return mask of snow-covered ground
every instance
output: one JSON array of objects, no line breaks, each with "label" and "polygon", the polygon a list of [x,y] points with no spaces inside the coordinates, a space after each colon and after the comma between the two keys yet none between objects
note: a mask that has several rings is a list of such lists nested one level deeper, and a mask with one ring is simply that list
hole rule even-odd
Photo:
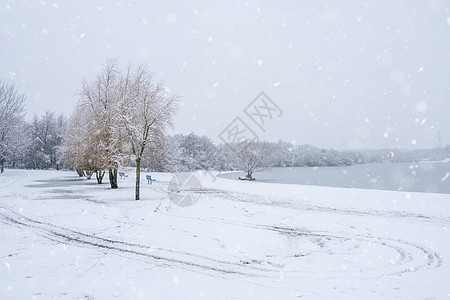
[{"label": "snow-covered ground", "polygon": [[172,174],[151,174],[158,180],[151,185],[142,180],[141,201],[134,201],[134,175],[119,181],[120,190],[110,190],[108,184],[97,185],[95,179],[89,181],[80,179],[73,172],[8,170],[0,177],[0,299],[44,299],[61,298],[110,299],[114,298],[173,299],[374,299],[448,299],[450,295],[450,237],[448,229],[450,222],[450,195],[349,189],[239,181],[213,177],[209,174],[196,173],[202,187],[178,193],[191,196],[198,202],[188,207],[180,207],[170,201],[167,193]]}]

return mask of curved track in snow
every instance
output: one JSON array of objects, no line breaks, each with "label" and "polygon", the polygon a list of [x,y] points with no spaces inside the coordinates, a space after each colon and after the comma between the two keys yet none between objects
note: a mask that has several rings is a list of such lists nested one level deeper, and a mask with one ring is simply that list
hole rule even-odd
[{"label": "curved track in snow", "polygon": [[[194,217],[177,214],[176,217],[189,218],[205,223],[204,225],[222,223],[235,229],[244,228],[278,234],[293,240],[293,244],[309,244],[309,250],[305,253],[299,253],[297,248],[287,249],[282,253],[267,252],[264,258],[243,257],[238,255],[219,255],[215,256],[160,247],[152,245],[129,242],[119,239],[99,236],[94,234],[66,228],[16,213],[13,209],[2,205],[0,209],[0,221],[6,224],[29,230],[38,235],[57,242],[71,244],[81,247],[88,247],[122,255],[137,256],[149,263],[161,266],[170,266],[213,275],[225,274],[277,279],[282,271],[284,278],[338,278],[343,275],[353,277],[370,279],[391,275],[401,275],[405,273],[416,272],[441,266],[443,261],[440,255],[427,247],[402,240],[392,239],[340,232],[322,231],[311,231],[306,229],[249,223],[211,217],[207,218]],[[365,268],[359,267],[358,263],[350,261],[344,261],[349,257],[362,255],[367,259],[378,260],[375,253],[365,253],[360,249],[365,249],[369,245],[377,249],[376,253],[384,253],[385,257],[382,263],[374,263],[373,267]],[[318,269],[314,262],[319,261],[328,262],[328,269]],[[280,255],[284,257],[279,262]]]}]

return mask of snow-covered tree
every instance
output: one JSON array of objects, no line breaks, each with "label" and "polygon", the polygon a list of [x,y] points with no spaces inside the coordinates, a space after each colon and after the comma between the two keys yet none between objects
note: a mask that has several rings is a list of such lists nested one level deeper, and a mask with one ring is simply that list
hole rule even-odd
[{"label": "snow-covered tree", "polygon": [[220,165],[218,153],[218,150],[209,137],[196,135],[195,133],[190,133],[186,135],[183,134],[175,135],[174,138],[178,146],[179,152],[177,164],[177,169],[180,171],[207,170],[216,170],[220,169]]},{"label": "snow-covered tree", "polygon": [[146,149],[151,149],[150,154],[154,156],[162,155],[163,146],[166,142],[166,129],[172,125],[172,120],[176,110],[175,97],[168,95],[165,91],[162,84],[154,80],[147,66],[143,65],[135,67],[129,67],[126,73],[122,75],[119,88],[120,92],[119,109],[119,125],[124,131],[125,139],[129,144],[132,158],[136,161],[136,176],[135,197],[136,201],[140,199],[140,172],[141,164]]},{"label": "snow-covered tree", "polygon": [[279,140],[277,142],[272,144],[273,151],[272,155],[273,161],[273,166],[278,167],[290,167],[294,166],[295,160],[294,161],[295,155],[295,148],[293,144]]},{"label": "snow-covered tree", "polygon": [[31,134],[30,132],[31,143],[29,151],[29,163],[27,167],[38,169],[42,169],[59,168],[60,164],[57,157],[57,149],[60,145],[62,141],[62,136],[65,129],[66,123],[64,115],[56,116],[54,112],[47,111],[43,116],[39,117],[35,115],[30,127]]},{"label": "snow-covered tree", "polygon": [[4,173],[4,164],[7,157],[13,149],[19,145],[14,145],[14,142],[20,143],[20,140],[14,139],[12,134],[23,120],[23,116],[26,96],[18,92],[14,84],[10,84],[0,79],[0,171]]},{"label": "snow-covered tree", "polygon": [[127,163],[131,160],[136,161],[136,199],[140,199],[140,173],[141,163],[143,159],[149,158],[149,162],[163,164],[166,158],[165,151],[170,143],[166,138],[166,128],[171,125],[175,109],[175,97],[168,96],[161,83],[155,81],[146,66],[129,67],[125,72],[121,72],[118,66],[117,60],[109,60],[93,80],[85,80],[82,84],[79,103],[71,120],[60,151],[65,163],[77,169],[79,174],[96,172],[99,184],[103,175],[102,171],[108,168],[111,188],[117,188],[117,173],[119,166]]},{"label": "snow-covered tree", "polygon": [[270,143],[266,142],[254,141],[243,141],[244,145],[239,145],[239,147],[233,147],[236,149],[240,149],[236,154],[236,163],[239,169],[247,173],[245,178],[249,180],[253,180],[253,173],[258,170],[267,167],[271,166],[273,160],[271,157],[272,151]]},{"label": "snow-covered tree", "polygon": [[103,178],[104,172],[107,166],[107,162],[103,155],[103,149],[99,147],[98,136],[97,137],[98,131],[92,129],[92,117],[87,107],[77,106],[70,120],[63,138],[63,142],[58,152],[61,159],[65,165],[75,169],[79,175],[90,179],[94,172],[96,172],[97,182],[101,183]]},{"label": "snow-covered tree", "polygon": [[[94,161],[98,164],[90,167],[96,169],[93,171],[100,171],[104,168],[109,169],[109,177],[111,188],[114,189],[118,188],[117,177],[118,168],[120,164],[124,159],[122,148],[122,128],[118,125],[121,120],[119,108],[121,100],[119,86],[120,88],[121,75],[118,69],[117,60],[108,60],[104,66],[102,71],[97,74],[93,80],[86,80],[82,82],[79,106],[81,107],[80,111],[86,115],[86,121],[91,134],[89,140],[96,145],[89,145],[96,150],[90,153],[91,157],[90,161]],[[101,153],[101,157],[93,156],[96,153]]]},{"label": "snow-covered tree", "polygon": [[171,135],[161,141],[163,142],[158,144],[152,143],[148,146],[144,152],[144,158],[145,158],[142,162],[141,166],[148,168],[153,171],[164,172],[174,172],[178,171],[177,166],[179,152],[177,144]]},{"label": "snow-covered tree", "polygon": [[236,170],[238,169],[235,163],[235,153],[229,146],[224,144],[221,144],[216,146],[217,150],[216,156],[217,160],[217,164],[214,168],[214,170]]},{"label": "snow-covered tree", "polygon": [[5,165],[11,168],[27,168],[30,164],[30,154],[29,149],[31,149],[31,127],[25,120],[21,119],[20,121],[15,123],[11,128],[10,135],[9,134],[7,149],[8,149],[5,162]]}]

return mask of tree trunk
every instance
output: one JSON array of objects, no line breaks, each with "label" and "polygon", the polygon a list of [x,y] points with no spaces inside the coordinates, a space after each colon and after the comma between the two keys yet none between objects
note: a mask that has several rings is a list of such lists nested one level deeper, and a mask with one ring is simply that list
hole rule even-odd
[{"label": "tree trunk", "polygon": [[84,175],[83,170],[79,168],[77,168],[76,171],[78,173],[79,177],[83,177]]},{"label": "tree trunk", "polygon": [[90,180],[94,172],[93,170],[89,169],[90,170],[86,169],[85,171],[85,175],[88,180]]},{"label": "tree trunk", "polygon": [[0,172],[3,173],[4,173],[4,159],[2,159],[4,158],[0,159]]},{"label": "tree trunk", "polygon": [[100,170],[96,170],[96,175],[97,183],[100,184],[102,183],[102,180],[104,176],[105,172],[106,171]]},{"label": "tree trunk", "polygon": [[117,189],[118,187],[118,182],[117,184],[118,180],[118,170],[119,169],[115,168],[113,170],[113,177],[116,187]]},{"label": "tree trunk", "polygon": [[118,188],[117,179],[117,169],[115,168],[109,168],[109,182],[110,180],[111,189],[116,189]]},{"label": "tree trunk", "polygon": [[136,159],[136,181],[135,196],[135,200],[139,200],[140,198],[140,171],[141,159],[139,158],[140,159]]}]

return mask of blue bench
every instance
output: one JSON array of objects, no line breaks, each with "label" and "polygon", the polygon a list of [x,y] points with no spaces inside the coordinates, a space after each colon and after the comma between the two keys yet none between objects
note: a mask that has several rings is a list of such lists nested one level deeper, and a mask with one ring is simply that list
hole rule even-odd
[{"label": "blue bench", "polygon": [[124,179],[129,176],[123,172],[119,172],[119,175],[121,179]]},{"label": "blue bench", "polygon": [[153,181],[156,181],[156,179],[152,179],[151,176],[152,175],[146,175],[146,178],[148,182],[148,184],[152,184]]}]

